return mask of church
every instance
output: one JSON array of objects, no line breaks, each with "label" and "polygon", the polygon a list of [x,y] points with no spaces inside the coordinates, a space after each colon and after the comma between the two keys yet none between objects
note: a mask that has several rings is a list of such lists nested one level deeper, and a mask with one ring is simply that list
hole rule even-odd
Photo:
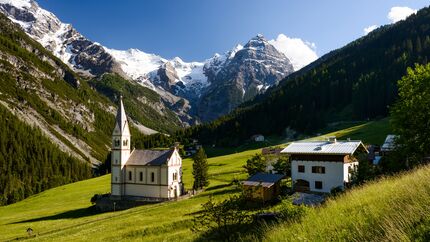
[{"label": "church", "polygon": [[130,149],[131,137],[129,126],[121,97],[116,117],[116,121],[112,136],[111,171],[111,199],[121,199],[133,197],[160,200],[166,200],[176,198],[182,195],[183,188],[182,179],[182,160],[179,154],[176,146],[168,150],[144,150]]}]

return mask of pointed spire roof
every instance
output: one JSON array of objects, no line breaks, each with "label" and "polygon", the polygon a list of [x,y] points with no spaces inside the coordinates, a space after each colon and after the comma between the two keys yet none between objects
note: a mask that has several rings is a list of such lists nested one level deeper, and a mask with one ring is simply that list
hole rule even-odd
[{"label": "pointed spire roof", "polygon": [[115,128],[113,134],[114,135],[130,135],[129,130],[127,118],[125,111],[125,109],[123,103],[122,96],[120,96],[120,104],[117,111]]}]

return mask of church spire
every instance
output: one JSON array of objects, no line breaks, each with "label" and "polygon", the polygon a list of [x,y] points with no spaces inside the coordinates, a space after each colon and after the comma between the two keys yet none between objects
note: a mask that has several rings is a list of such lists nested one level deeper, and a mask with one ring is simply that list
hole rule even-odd
[{"label": "church spire", "polygon": [[125,109],[123,103],[122,96],[120,96],[120,103],[117,111],[115,128],[113,134],[114,135],[130,135],[129,130],[127,118],[125,111]]}]

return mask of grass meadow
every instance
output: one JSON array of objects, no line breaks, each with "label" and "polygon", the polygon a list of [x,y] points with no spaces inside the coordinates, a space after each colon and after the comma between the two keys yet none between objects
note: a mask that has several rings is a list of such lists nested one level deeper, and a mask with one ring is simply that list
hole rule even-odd
[{"label": "grass meadow", "polygon": [[[210,195],[216,200],[221,200],[239,192],[231,183],[233,179],[246,179],[246,173],[242,167],[249,158],[261,149],[251,149],[208,159],[209,166],[210,184],[205,191],[187,200],[146,205],[122,211],[96,214],[91,208],[90,198],[95,194],[110,192],[110,175],[103,176],[51,189],[14,204],[0,207],[0,242],[18,239],[32,239],[43,241],[103,241],[133,240],[142,241],[190,241],[202,238],[200,234],[191,232],[191,219],[201,208],[201,204],[207,202]],[[407,240],[407,235],[415,222],[428,216],[430,209],[430,168],[426,167],[411,173],[381,180],[352,190],[341,196],[328,202],[320,208],[313,209],[303,218],[302,222],[290,224],[279,224],[266,230],[263,237],[271,241],[288,240],[318,241],[339,240],[350,240],[354,241],[373,240],[381,238]],[[382,143],[386,134],[390,132],[387,119],[359,125],[313,138],[318,139],[333,135],[343,138],[361,139],[369,143]],[[188,190],[192,185],[192,160],[188,158],[183,160],[183,180]],[[27,228],[32,228],[36,237],[29,237],[26,232]]]}]

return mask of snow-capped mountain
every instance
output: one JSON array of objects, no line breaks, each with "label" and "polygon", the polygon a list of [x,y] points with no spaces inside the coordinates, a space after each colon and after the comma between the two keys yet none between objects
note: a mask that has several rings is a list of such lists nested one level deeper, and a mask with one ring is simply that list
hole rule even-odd
[{"label": "snow-capped mountain", "polygon": [[0,11],[10,18],[14,22],[19,24],[25,31],[28,35],[37,41],[59,58],[65,63],[69,64],[73,69],[93,75],[99,75],[108,72],[116,72],[123,73],[111,55],[108,54],[100,44],[91,41],[87,39],[78,32],[69,24],[62,23],[54,14],[43,9],[33,0],[0,0]]},{"label": "snow-capped mountain", "polygon": [[169,60],[157,55],[143,52],[137,49],[121,50],[116,50],[105,47],[84,37],[69,24],[62,23],[55,15],[43,9],[33,0],[0,0],[0,11],[22,27],[30,37],[34,39],[75,70],[87,74],[97,76],[107,72],[114,72],[154,90],[159,93],[166,103],[173,107],[178,103],[190,103],[191,109],[187,104],[187,110],[174,110],[182,116],[185,112],[199,116],[203,121],[211,120],[233,109],[242,102],[250,99],[259,93],[264,92],[268,87],[277,83],[280,79],[293,72],[293,68],[288,58],[260,35],[250,40],[245,46],[239,45],[223,54],[217,54],[203,62],[185,62],[178,57]]},{"label": "snow-capped mountain", "polygon": [[288,58],[280,52],[260,34],[253,38],[244,46],[238,46],[224,56],[215,56],[218,58],[211,60],[220,63],[215,65],[210,61],[206,69],[211,84],[202,95],[199,101],[197,115],[204,121],[212,120],[231,111],[243,102],[251,99],[258,94],[263,92],[269,87],[276,84],[282,79],[294,71],[293,66]]}]

